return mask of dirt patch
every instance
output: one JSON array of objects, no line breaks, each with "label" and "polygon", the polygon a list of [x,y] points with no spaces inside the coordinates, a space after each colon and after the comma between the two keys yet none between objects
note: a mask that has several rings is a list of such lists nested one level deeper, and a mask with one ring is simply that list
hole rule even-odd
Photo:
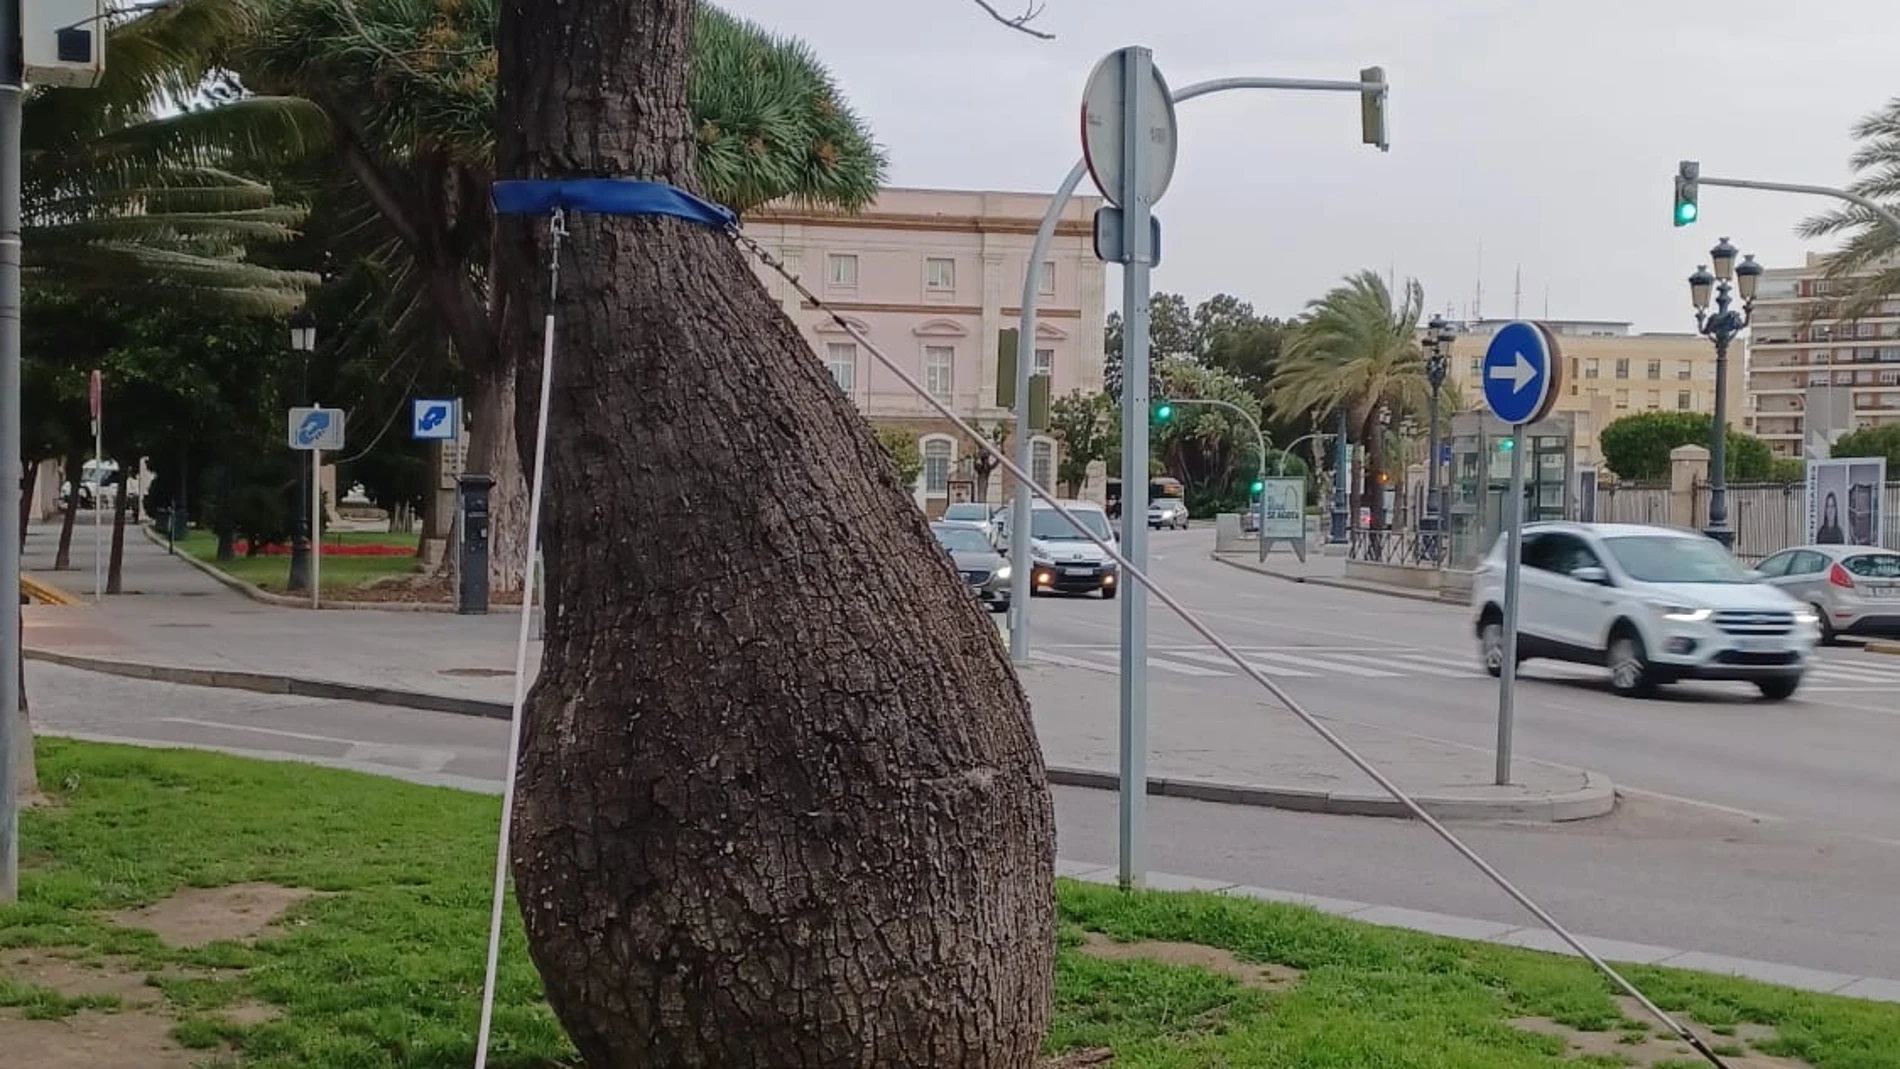
[{"label": "dirt patch", "polygon": [[1301,976],[1299,970],[1277,965],[1266,965],[1243,962],[1228,951],[1195,944],[1149,941],[1119,942],[1099,933],[1088,933],[1080,952],[1095,958],[1114,961],[1142,959],[1170,965],[1194,967],[1230,977],[1249,987],[1265,990],[1284,990],[1296,984]]},{"label": "dirt patch", "polygon": [[281,1012],[278,1008],[260,1003],[245,1002],[229,1006],[217,1011],[217,1015],[229,1023],[241,1027],[250,1027],[271,1022],[281,1017]]},{"label": "dirt patch", "polygon": [[[1543,1018],[1520,1018],[1509,1023],[1523,1031],[1553,1036],[1566,1042],[1570,1059],[1594,1056],[1609,1056],[1623,1060],[1628,1065],[1644,1069],[1666,1062],[1701,1059],[1690,1046],[1667,1031],[1636,1000],[1620,996],[1616,1002],[1628,1022],[1636,1022],[1644,1027],[1593,1032],[1583,1031]],[[1738,1025],[1734,1036],[1718,1036],[1685,1020],[1731,1069],[1813,1069],[1808,1062],[1762,1054],[1749,1047],[1775,1038],[1775,1030],[1757,1025]],[[1722,1052],[1739,1048],[1745,1053],[1731,1055]]]},{"label": "dirt patch", "polygon": [[1095,1048],[1067,1053],[1043,1059],[1037,1063],[1037,1069],[1084,1069],[1095,1066],[1106,1065],[1114,1060],[1113,1052],[1105,1048]]},{"label": "dirt patch", "polygon": [[152,905],[111,915],[112,922],[122,927],[149,930],[173,948],[191,948],[218,941],[246,941],[258,937],[289,909],[312,896],[314,891],[257,883],[206,889],[190,888]]},{"label": "dirt patch", "polygon": [[37,1069],[191,1069],[216,1056],[209,1052],[184,1050],[170,1039],[171,1019],[155,1014],[140,1012],[102,1013],[84,1011],[61,1020],[28,1020],[0,1014],[0,1051],[4,1051],[6,1064]]},{"label": "dirt patch", "polygon": [[0,955],[0,976],[51,990],[69,999],[97,996],[117,997],[123,1006],[129,1008],[153,1004],[160,1000],[160,992],[147,983],[147,974],[142,971],[127,971],[108,964],[87,962],[39,951],[23,950]]}]

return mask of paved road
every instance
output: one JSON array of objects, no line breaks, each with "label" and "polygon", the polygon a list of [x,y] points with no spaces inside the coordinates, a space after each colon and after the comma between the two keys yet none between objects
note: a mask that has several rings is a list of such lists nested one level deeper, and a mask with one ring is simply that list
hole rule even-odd
[{"label": "paved road", "polygon": [[[1518,693],[1515,746],[1518,755],[1603,771],[1619,786],[1900,842],[1900,660],[1846,648],[1822,651],[1822,663],[1793,701],[1767,704],[1743,684],[1690,684],[1667,689],[1660,700],[1628,700],[1609,694],[1601,671],[1532,661]],[[1460,607],[1289,582],[1210,560],[1211,530],[1154,533],[1155,577],[1302,703],[1316,713],[1481,747],[1495,740],[1497,685],[1477,668],[1467,612]],[[1189,687],[1210,703],[1259,702],[1268,696],[1162,606],[1151,606],[1151,676],[1176,691]],[[1031,651],[1050,660],[1115,672],[1120,616],[1115,602],[1061,597],[1036,599],[1031,610]]]},{"label": "paved road", "polygon": [[[1900,959],[1900,930],[1892,922],[1892,888],[1900,885],[1900,850],[1792,824],[1770,824],[1674,803],[1636,798],[1612,818],[1569,825],[1459,825],[1458,830],[1571,926],[1591,934],[1852,973],[1886,975]],[[313,761],[446,786],[497,791],[505,758],[505,723],[380,706],[147,683],[29,662],[28,680],[41,730],[89,737],[220,749],[257,756]],[[1520,911],[1421,827],[1399,820],[1324,816],[1154,798],[1149,807],[1154,869],[1512,923],[1526,922]],[[1061,856],[1082,861],[1112,862],[1115,842],[1114,794],[1060,787],[1055,791]]]}]

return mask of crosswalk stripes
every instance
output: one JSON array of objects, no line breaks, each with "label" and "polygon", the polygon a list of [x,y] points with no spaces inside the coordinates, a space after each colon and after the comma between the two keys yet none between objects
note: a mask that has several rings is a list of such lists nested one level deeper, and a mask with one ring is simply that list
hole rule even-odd
[{"label": "crosswalk stripes", "polygon": [[[1423,676],[1456,679],[1485,678],[1473,654],[1463,656],[1418,648],[1234,647],[1251,667],[1273,678],[1346,677],[1368,679],[1397,679]],[[1844,663],[1839,655],[1821,654],[1809,668],[1808,684],[1834,690],[1875,690],[1900,687],[1900,658],[1894,664]],[[1225,654],[1210,646],[1151,646],[1148,663],[1151,669],[1197,677],[1240,676],[1240,671]],[[1105,645],[1064,646],[1032,650],[1032,657],[1045,662],[1109,673],[1118,673],[1118,648]],[[1601,667],[1539,660],[1526,665],[1525,677],[1597,678],[1603,673]]]}]

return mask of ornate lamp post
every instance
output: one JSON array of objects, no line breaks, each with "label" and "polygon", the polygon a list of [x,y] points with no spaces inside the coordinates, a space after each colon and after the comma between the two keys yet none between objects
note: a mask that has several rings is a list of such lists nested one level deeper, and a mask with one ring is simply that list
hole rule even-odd
[{"label": "ornate lamp post", "polygon": [[1431,560],[1437,561],[1437,535],[1442,525],[1441,468],[1439,426],[1440,396],[1449,365],[1449,349],[1456,336],[1442,316],[1434,314],[1427,325],[1426,352],[1426,372],[1430,390],[1428,439],[1429,443],[1426,509],[1421,530],[1427,534],[1426,545]]},{"label": "ornate lamp post", "polygon": [[[298,522],[294,532],[287,590],[300,593],[309,589],[309,551],[312,534],[310,509],[309,464],[299,462]],[[299,404],[310,404],[309,363],[317,343],[316,318],[305,307],[297,310],[289,319],[290,348],[302,356],[302,385]]]},{"label": "ornate lamp post", "polygon": [[[1763,267],[1750,255],[1737,265],[1738,250],[1724,236],[1710,252],[1711,268],[1699,266],[1689,278],[1698,331],[1713,341],[1716,358],[1715,396],[1709,466],[1710,501],[1706,534],[1727,548],[1733,548],[1734,533],[1728,522],[1726,463],[1726,441],[1728,348],[1735,337],[1748,327]],[[1731,307],[1737,294],[1742,302],[1739,311]],[[1708,313],[1712,290],[1716,311]]]}]

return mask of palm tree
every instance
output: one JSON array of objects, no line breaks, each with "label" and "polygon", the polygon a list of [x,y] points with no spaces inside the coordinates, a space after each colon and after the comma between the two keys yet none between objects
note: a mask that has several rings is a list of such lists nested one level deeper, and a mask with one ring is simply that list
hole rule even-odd
[{"label": "palm tree", "polygon": [[[1900,262],[1884,262],[1900,248],[1900,236],[1872,212],[1853,204],[1805,219],[1796,230],[1804,238],[1847,236],[1845,243],[1827,259],[1826,277],[1853,281],[1824,306],[1829,317],[1852,320],[1867,313],[1879,301],[1900,288]],[[1857,122],[1852,135],[1860,143],[1849,160],[1856,177],[1849,190],[1894,209],[1900,209],[1900,96]]]},{"label": "palm tree", "polygon": [[296,305],[311,278],[297,272],[272,270],[245,260],[248,246],[290,240],[303,218],[302,208],[278,203],[270,186],[240,174],[241,162],[304,152],[323,138],[322,116],[302,100],[254,97],[158,114],[167,103],[189,99],[212,73],[216,46],[245,16],[238,0],[188,0],[120,20],[107,31],[105,75],[94,89],[38,89],[23,105],[22,190],[25,284],[74,293],[137,295],[145,299],[183,299],[243,313],[283,312]]},{"label": "palm tree", "polygon": [[1408,279],[1399,302],[1377,271],[1366,270],[1350,276],[1323,297],[1309,303],[1306,315],[1290,335],[1271,383],[1270,403],[1279,418],[1328,417],[1343,410],[1357,441],[1365,447],[1368,457],[1361,490],[1361,506],[1371,511],[1375,527],[1382,524],[1384,515],[1381,475],[1387,474],[1386,426],[1408,412],[1424,412],[1430,394],[1418,334],[1424,294],[1418,281]]}]

